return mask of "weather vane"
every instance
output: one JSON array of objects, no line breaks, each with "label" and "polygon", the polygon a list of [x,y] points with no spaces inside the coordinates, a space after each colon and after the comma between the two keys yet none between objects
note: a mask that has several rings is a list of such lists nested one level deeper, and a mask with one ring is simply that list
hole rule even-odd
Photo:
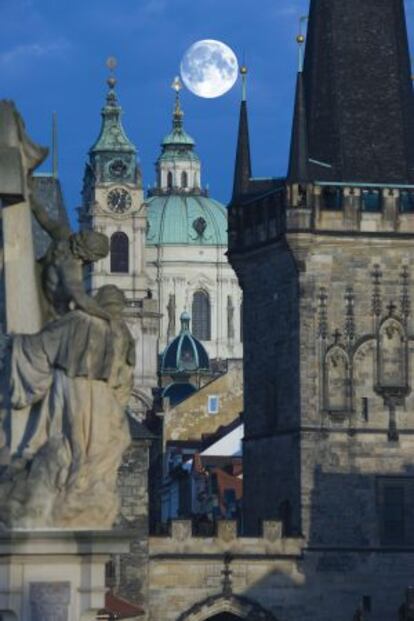
[{"label": "weather vane", "polygon": [[110,72],[110,73],[109,77],[107,81],[110,88],[114,88],[116,84],[115,69],[116,69],[118,65],[118,61],[117,60],[114,56],[109,56],[106,62],[107,69],[108,68]]}]

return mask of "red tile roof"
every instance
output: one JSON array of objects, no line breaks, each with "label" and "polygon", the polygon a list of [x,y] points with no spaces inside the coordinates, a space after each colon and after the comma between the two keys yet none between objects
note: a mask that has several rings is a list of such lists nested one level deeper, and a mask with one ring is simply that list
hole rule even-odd
[{"label": "red tile roof", "polygon": [[145,614],[143,609],[139,606],[117,596],[110,592],[107,592],[105,598],[105,605],[106,609],[114,615],[116,619],[133,619],[137,617]]}]

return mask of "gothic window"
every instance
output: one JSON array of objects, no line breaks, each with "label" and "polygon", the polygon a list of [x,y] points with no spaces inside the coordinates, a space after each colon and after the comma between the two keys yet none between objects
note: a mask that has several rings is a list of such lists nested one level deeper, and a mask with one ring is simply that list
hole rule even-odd
[{"label": "gothic window", "polygon": [[345,352],[339,347],[335,347],[328,352],[325,365],[326,375],[326,393],[325,408],[333,413],[338,412],[345,412],[349,410],[348,387],[348,376],[349,368],[348,359]]},{"label": "gothic window", "polygon": [[168,189],[172,189],[173,185],[173,176],[171,171],[169,171],[167,177],[167,185]]},{"label": "gothic window", "polygon": [[112,273],[129,273],[129,240],[126,234],[118,231],[112,235],[110,243],[110,268]]},{"label": "gothic window", "polygon": [[198,291],[193,295],[192,310],[192,317],[193,335],[197,338],[203,341],[209,341],[211,338],[211,312],[209,295],[203,291]]},{"label": "gothic window", "polygon": [[406,365],[405,336],[403,328],[397,320],[391,318],[383,324],[380,331],[379,344],[379,371],[380,375],[379,379],[381,387],[404,387],[406,384]]},{"label": "gothic window", "polygon": [[183,171],[181,175],[181,187],[183,188],[187,188],[188,186],[188,176],[187,172]]}]

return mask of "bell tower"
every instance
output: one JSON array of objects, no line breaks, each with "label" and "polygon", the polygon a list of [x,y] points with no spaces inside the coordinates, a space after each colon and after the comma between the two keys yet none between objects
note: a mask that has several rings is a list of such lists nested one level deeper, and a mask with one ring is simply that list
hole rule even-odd
[{"label": "bell tower", "polygon": [[89,152],[89,157],[85,170],[82,194],[82,206],[79,211],[81,228],[91,228],[107,235],[110,240],[110,255],[93,266],[89,274],[90,288],[93,292],[103,284],[114,284],[121,288],[130,301],[145,297],[147,289],[145,266],[146,211],[143,192],[141,171],[137,161],[137,151],[135,145],[128,139],[122,124],[122,110],[115,90],[116,80],[114,73],[117,61],[111,57],[107,63],[110,72],[106,102],[102,110],[102,123],[99,136]]}]

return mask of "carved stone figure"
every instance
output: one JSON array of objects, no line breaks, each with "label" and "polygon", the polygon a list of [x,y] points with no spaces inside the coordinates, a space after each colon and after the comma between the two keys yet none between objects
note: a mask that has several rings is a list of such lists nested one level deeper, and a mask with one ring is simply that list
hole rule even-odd
[{"label": "carved stone figure", "polygon": [[228,296],[227,305],[227,327],[228,339],[234,339],[235,332],[234,329],[234,308],[232,298],[231,296]]},{"label": "carved stone figure", "polygon": [[[90,231],[75,233],[51,220],[45,210],[35,201],[31,192],[31,174],[45,152],[31,143],[24,132],[24,123],[12,103],[0,102],[0,189],[5,271],[5,296],[8,313],[6,333],[0,341],[0,527],[30,529],[35,528],[110,529],[118,513],[118,501],[115,487],[119,465],[130,438],[125,411],[132,388],[135,353],[133,338],[121,316],[127,300],[116,286],[101,287],[94,298],[88,295],[83,284],[83,266],[107,255],[110,246],[106,236]],[[30,210],[51,237],[51,245],[37,268],[34,259]],[[32,291],[30,298],[15,299],[12,280],[25,282]],[[21,311],[17,321],[13,321],[13,310],[18,304]],[[29,322],[33,303],[36,307],[36,322]],[[19,237],[22,222],[26,231],[23,239]],[[13,179],[4,181],[5,174]]]},{"label": "carved stone figure", "polygon": [[50,236],[52,240],[45,257],[40,260],[42,302],[44,316],[46,320],[65,314],[73,307],[81,309],[88,313],[106,319],[110,318],[85,291],[83,281],[83,267],[89,263],[93,262],[105,257],[109,251],[109,239],[104,235],[94,231],[83,231],[79,233],[72,233],[70,229],[50,219],[47,213],[31,193],[30,200],[31,207],[35,217],[41,226]]},{"label": "carved stone figure", "polygon": [[170,294],[168,303],[167,307],[168,317],[168,329],[167,331],[168,339],[175,337],[176,327],[175,323],[176,309],[176,302],[174,294]]},{"label": "carved stone figure", "polygon": [[111,317],[110,322],[77,309],[48,324],[37,335],[16,335],[13,340],[11,360],[11,404],[14,411],[30,406],[31,411],[17,459],[11,461],[0,479],[0,522],[9,527],[32,528],[37,527],[110,528],[117,514],[118,504],[115,489],[117,471],[124,451],[129,443],[129,432],[125,412],[132,386],[135,350],[133,340],[121,316],[125,301],[123,293],[113,285],[99,289],[95,300]]}]

